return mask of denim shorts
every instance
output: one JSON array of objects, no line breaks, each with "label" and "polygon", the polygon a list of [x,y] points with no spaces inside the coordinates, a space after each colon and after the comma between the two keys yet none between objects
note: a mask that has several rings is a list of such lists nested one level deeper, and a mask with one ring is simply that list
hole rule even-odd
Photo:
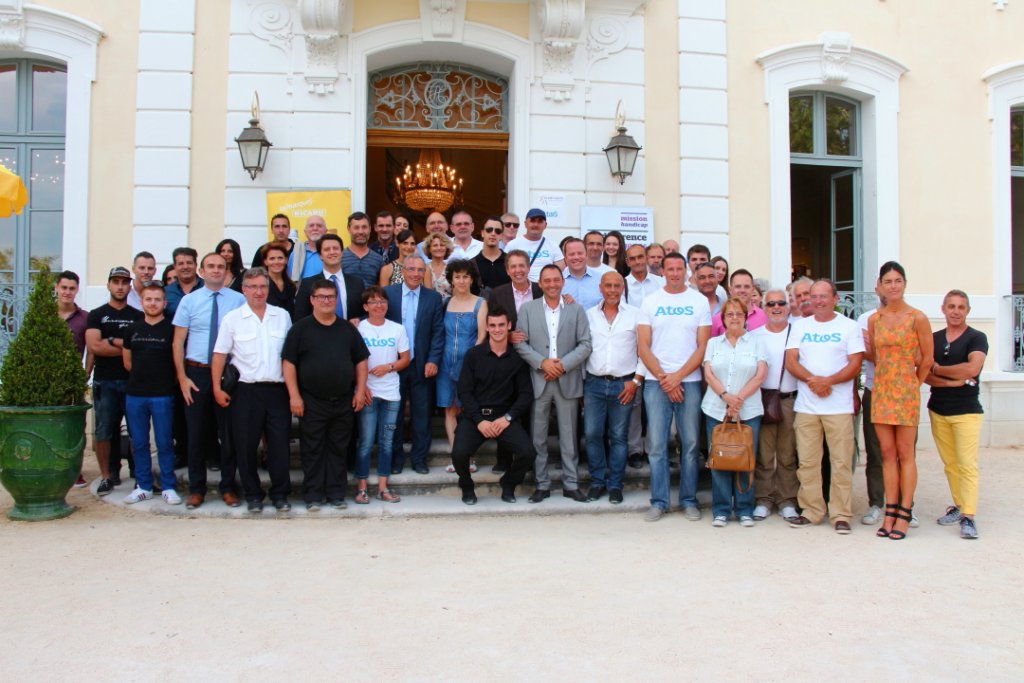
[{"label": "denim shorts", "polygon": [[125,410],[125,404],[127,380],[98,380],[93,382],[93,406],[95,429],[93,438],[97,441],[111,441],[115,435],[120,436],[120,428]]}]

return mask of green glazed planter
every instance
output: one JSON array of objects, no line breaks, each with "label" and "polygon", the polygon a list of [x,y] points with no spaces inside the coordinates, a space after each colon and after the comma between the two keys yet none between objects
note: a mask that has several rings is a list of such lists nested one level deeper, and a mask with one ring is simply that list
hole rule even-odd
[{"label": "green glazed planter", "polygon": [[86,413],[91,405],[52,407],[22,407],[0,406],[0,482],[14,499],[16,505],[7,513],[11,520],[39,521],[61,518],[69,515],[76,509],[66,503],[65,497],[80,473],[85,442],[84,432]]}]

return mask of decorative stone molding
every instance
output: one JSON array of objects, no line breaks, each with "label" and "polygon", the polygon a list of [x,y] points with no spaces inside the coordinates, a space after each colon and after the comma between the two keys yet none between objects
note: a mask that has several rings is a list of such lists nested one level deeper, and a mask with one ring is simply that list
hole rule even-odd
[{"label": "decorative stone molding", "polygon": [[593,16],[589,22],[587,40],[588,70],[595,63],[623,50],[628,45],[628,37],[626,17],[610,15]]},{"label": "decorative stone molding", "polygon": [[823,81],[831,83],[840,83],[846,81],[848,77],[848,64],[852,49],[852,40],[850,34],[841,32],[826,32],[819,36],[822,46],[822,59],[821,64]]},{"label": "decorative stone molding", "polygon": [[268,43],[290,57],[292,48],[294,18],[291,7],[283,2],[270,0],[258,2],[251,7],[248,23],[249,29],[253,36]]},{"label": "decorative stone molding", "polygon": [[24,44],[25,21],[22,9],[22,0],[0,0],[0,49],[21,49]]},{"label": "decorative stone molding", "polygon": [[538,0],[536,4],[538,15],[538,22],[542,44],[542,73],[541,84],[544,90],[545,98],[560,101],[570,100],[576,79],[574,66],[577,47],[581,41],[585,21],[585,0]]},{"label": "decorative stone molding", "polygon": [[463,38],[463,33],[467,0],[420,0],[420,13],[423,36],[423,41],[446,41],[461,42]]},{"label": "decorative stone molding", "polygon": [[305,33],[306,62],[305,77],[309,92],[324,95],[333,93],[335,84],[339,77],[338,64],[345,7],[345,0],[299,0],[298,8],[300,21]]}]

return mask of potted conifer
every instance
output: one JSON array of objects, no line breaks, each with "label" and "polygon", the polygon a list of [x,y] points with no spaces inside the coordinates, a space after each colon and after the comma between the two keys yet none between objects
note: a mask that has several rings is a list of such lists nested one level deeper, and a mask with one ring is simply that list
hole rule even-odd
[{"label": "potted conifer", "polygon": [[9,347],[0,372],[0,482],[14,498],[15,506],[7,513],[10,519],[36,521],[65,517],[75,510],[64,499],[80,472],[85,441],[85,417],[90,405],[85,402],[86,375],[69,328],[58,315],[54,294],[54,281],[48,268],[44,267],[38,274],[24,319],[17,334]]}]

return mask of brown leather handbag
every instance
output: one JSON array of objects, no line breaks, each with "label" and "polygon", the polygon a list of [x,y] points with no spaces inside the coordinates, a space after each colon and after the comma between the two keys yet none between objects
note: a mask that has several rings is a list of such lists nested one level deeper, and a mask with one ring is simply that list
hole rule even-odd
[{"label": "brown leather handbag", "polygon": [[711,442],[707,465],[712,470],[736,472],[737,486],[741,493],[749,491],[752,484],[752,477],[748,477],[747,485],[744,489],[740,483],[739,473],[743,472],[750,473],[755,469],[756,461],[754,453],[753,434],[752,428],[743,424],[736,419],[727,419],[712,429]]}]

